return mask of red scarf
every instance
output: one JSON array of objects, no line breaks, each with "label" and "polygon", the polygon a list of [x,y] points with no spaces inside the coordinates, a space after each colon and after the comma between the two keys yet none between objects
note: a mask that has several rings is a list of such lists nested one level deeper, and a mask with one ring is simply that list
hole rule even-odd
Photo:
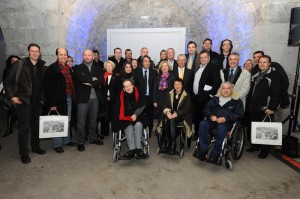
[{"label": "red scarf", "polygon": [[106,85],[107,77],[112,75],[112,72],[105,72],[104,75],[104,85]]},{"label": "red scarf", "polygon": [[[133,121],[131,117],[132,116],[124,116],[124,90],[122,90],[120,94],[120,109],[119,120]],[[137,89],[138,88],[134,87],[135,95],[136,103],[138,100],[139,94]]]}]

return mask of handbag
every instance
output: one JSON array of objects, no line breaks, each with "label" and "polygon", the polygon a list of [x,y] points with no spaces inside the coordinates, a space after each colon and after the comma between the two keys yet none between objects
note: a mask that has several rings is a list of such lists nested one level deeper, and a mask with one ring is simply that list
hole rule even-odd
[{"label": "handbag", "polygon": [[[271,118],[268,114],[263,120],[262,122],[251,122],[251,143],[253,144],[272,145],[282,145],[282,123],[280,122],[272,122]],[[269,118],[270,122],[265,122],[266,118]]]},{"label": "handbag", "polygon": [[[4,89],[3,87],[0,93],[1,106],[4,107],[4,109],[9,110],[15,110],[17,109],[17,105],[12,103],[10,99],[6,96]],[[20,75],[22,70],[23,64],[23,59],[22,61],[18,61],[18,63],[16,64],[18,64],[16,72],[14,88],[13,90],[15,94],[17,92],[17,88],[19,80]],[[3,106],[2,105],[3,103]]]},{"label": "handbag", "polygon": [[10,99],[5,95],[5,92],[3,88],[0,93],[0,95],[1,107],[2,107],[7,110],[15,110],[17,107],[15,104],[11,103]]},{"label": "handbag", "polygon": [[69,123],[68,116],[61,116],[56,110],[57,115],[50,115],[50,112],[53,110],[50,110],[46,116],[40,116],[39,121],[39,138],[48,138],[63,137],[67,137],[68,135],[68,127]]},{"label": "handbag", "polygon": [[297,158],[299,158],[300,156],[300,143],[298,138],[293,136],[287,136],[283,138],[282,151],[282,153],[290,157]]}]

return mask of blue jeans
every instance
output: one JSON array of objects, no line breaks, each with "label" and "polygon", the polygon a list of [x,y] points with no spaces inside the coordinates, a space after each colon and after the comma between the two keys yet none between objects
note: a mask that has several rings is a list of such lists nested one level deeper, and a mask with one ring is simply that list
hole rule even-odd
[{"label": "blue jeans", "polygon": [[221,152],[222,146],[223,141],[226,136],[227,131],[232,128],[232,124],[227,123],[223,123],[219,124],[208,119],[209,120],[204,120],[199,123],[199,130],[198,134],[199,140],[199,155],[202,156],[207,153],[209,140],[209,133],[211,129],[216,129],[215,145],[214,146],[213,150],[212,150],[209,158],[214,159],[218,158]]},{"label": "blue jeans", "polygon": [[89,141],[92,142],[96,140],[97,138],[96,128],[97,122],[96,122],[99,104],[99,103],[98,99],[94,99],[90,100],[86,103],[78,103],[77,106],[77,118],[78,116],[77,125],[77,130],[76,128],[77,136],[77,145],[84,144],[85,140],[85,133],[86,119],[88,114],[88,123],[89,137]]},{"label": "blue jeans", "polygon": [[67,103],[68,125],[68,136],[66,137],[53,138],[53,146],[54,148],[63,146],[63,145],[67,144],[71,141],[70,138],[70,123],[71,119],[72,105],[72,96],[68,96],[67,99]]}]

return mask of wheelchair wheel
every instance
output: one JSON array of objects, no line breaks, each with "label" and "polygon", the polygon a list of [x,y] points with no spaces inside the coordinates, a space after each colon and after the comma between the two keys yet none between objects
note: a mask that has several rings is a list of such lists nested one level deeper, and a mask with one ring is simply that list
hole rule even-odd
[{"label": "wheelchair wheel", "polygon": [[245,143],[245,135],[244,130],[242,125],[239,125],[236,132],[234,132],[232,139],[232,157],[235,161],[236,160],[240,159],[243,153],[243,151]]},{"label": "wheelchair wheel", "polygon": [[114,149],[118,141],[118,133],[117,132],[113,132],[113,149]]},{"label": "wheelchair wheel", "polygon": [[160,155],[160,147],[158,147],[156,151],[158,155],[159,153]]},{"label": "wheelchair wheel", "polygon": [[185,149],[181,148],[180,153],[180,154],[181,159],[184,155],[184,150]]},{"label": "wheelchair wheel", "polygon": [[119,150],[115,148],[113,154],[113,161],[116,162],[119,158],[119,153],[118,152]]},{"label": "wheelchair wheel", "polygon": [[232,170],[233,165],[232,164],[231,160],[226,160],[226,164],[225,162],[226,167],[228,170]]}]

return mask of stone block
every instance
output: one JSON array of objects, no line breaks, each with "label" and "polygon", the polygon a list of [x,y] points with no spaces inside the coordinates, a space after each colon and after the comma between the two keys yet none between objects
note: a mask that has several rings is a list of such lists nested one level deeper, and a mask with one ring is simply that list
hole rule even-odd
[{"label": "stone block", "polygon": [[62,14],[56,11],[50,11],[46,13],[42,13],[40,17],[41,17],[43,25],[43,27],[48,28],[59,27],[61,21],[64,20],[65,16]]},{"label": "stone block", "polygon": [[32,42],[41,43],[48,43],[48,42],[52,43],[54,41],[58,41],[58,28],[48,28],[46,29],[30,29],[30,33]]},{"label": "stone block", "polygon": [[30,37],[30,33],[28,29],[4,29],[6,28],[2,29],[4,37],[5,43],[8,44],[20,44],[24,43],[25,44],[29,44],[31,41]]},{"label": "stone block", "polygon": [[43,26],[42,20],[40,14],[41,13],[26,12],[22,12],[20,13],[13,13],[11,17],[13,18],[14,22],[14,27],[12,28],[42,28]]}]

